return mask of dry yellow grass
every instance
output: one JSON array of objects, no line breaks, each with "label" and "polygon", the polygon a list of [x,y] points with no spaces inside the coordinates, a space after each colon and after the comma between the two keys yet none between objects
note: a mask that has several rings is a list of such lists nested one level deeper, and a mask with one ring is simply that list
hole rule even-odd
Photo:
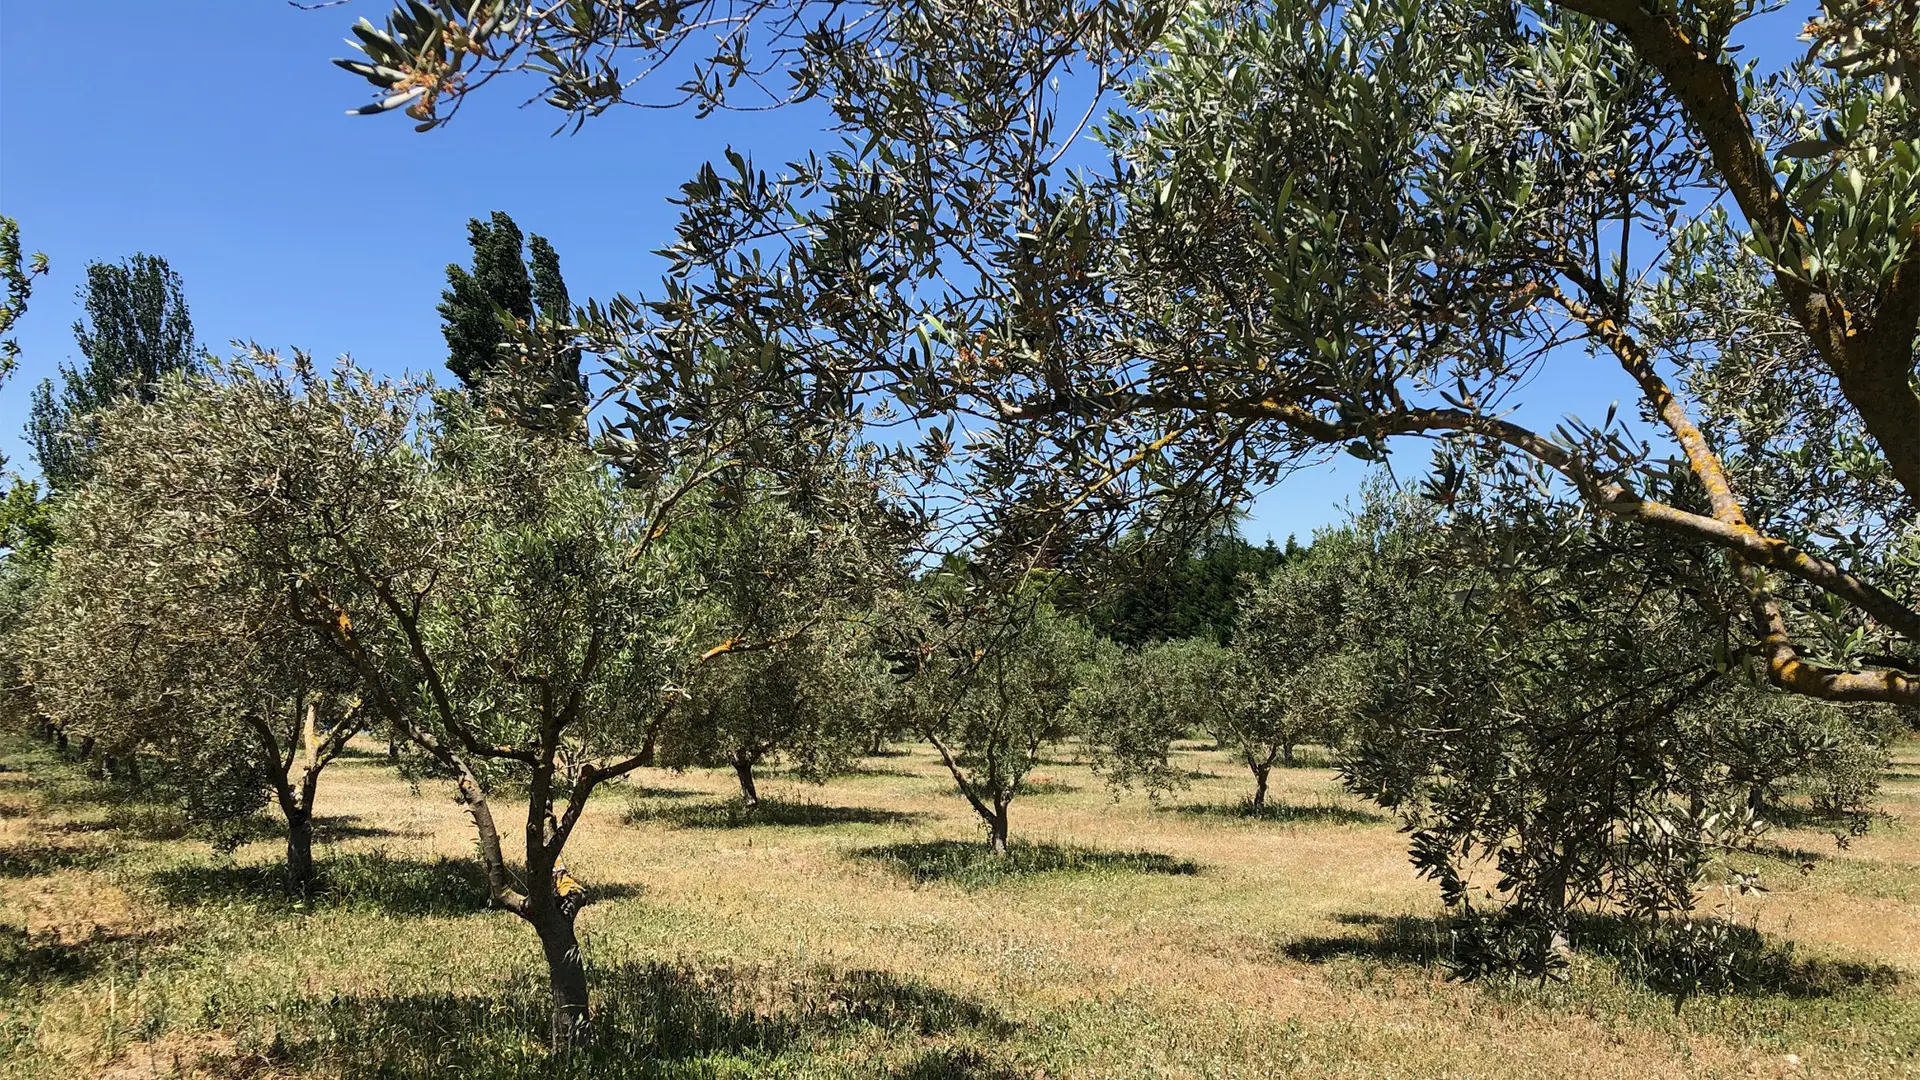
[{"label": "dry yellow grass", "polygon": [[[1782,855],[1750,857],[1773,891],[1741,907],[1828,977],[1816,985],[1692,1000],[1679,1010],[1601,958],[1582,956],[1570,984],[1516,987],[1453,983],[1406,944],[1438,910],[1431,887],[1413,877],[1395,825],[1341,792],[1330,770],[1303,767],[1278,774],[1273,798],[1296,812],[1254,821],[1224,812],[1248,787],[1229,758],[1197,746],[1180,752],[1193,786],[1158,806],[1135,794],[1113,798],[1084,766],[1047,766],[1048,790],[1015,802],[1015,840],[1165,856],[1164,865],[1016,875],[983,883],[910,877],[875,848],[981,837],[969,812],[924,747],[869,761],[869,770],[818,788],[774,774],[761,785],[772,824],[736,825],[730,773],[645,773],[597,798],[565,861],[599,896],[580,923],[606,1023],[623,1025],[620,996],[651,986],[655,1045],[630,1046],[627,1075],[1258,1077],[1727,1077],[1920,1075],[1920,765],[1909,747],[1886,790],[1891,821],[1843,852],[1824,834],[1776,834]],[[328,773],[320,801],[323,864],[376,853],[424,881],[425,891],[293,911],[260,893],[280,849],[270,837],[238,850],[233,871],[201,845],[116,821],[116,808],[73,801],[36,752],[8,756],[29,771],[0,772],[0,928],[15,942],[0,1031],[5,1075],[397,1075],[453,1050],[399,1045],[436,1024],[502,1043],[482,1074],[599,1075],[596,1063],[544,1062],[537,1047],[538,952],[531,934],[506,914],[473,909],[457,870],[473,849],[467,820],[437,784],[411,791],[370,748]],[[833,1020],[848,987],[874,985],[917,1011],[907,1022]],[[673,1013],[721,1002],[696,1034]]]}]

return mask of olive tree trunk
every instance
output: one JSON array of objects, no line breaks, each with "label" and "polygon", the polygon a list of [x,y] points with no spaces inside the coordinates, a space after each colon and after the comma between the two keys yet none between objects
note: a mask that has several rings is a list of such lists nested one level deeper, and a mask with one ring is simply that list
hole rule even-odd
[{"label": "olive tree trunk", "polygon": [[547,902],[534,905],[540,910],[529,910],[527,917],[539,937],[548,967],[552,1005],[550,1040],[555,1050],[570,1046],[585,1034],[589,1021],[588,987],[583,957],[577,938],[572,907],[556,897],[548,897]]},{"label": "olive tree trunk", "polygon": [[744,805],[748,808],[756,807],[760,804],[754,773],[754,763],[751,757],[737,752],[732,758],[732,764],[739,784]]},{"label": "olive tree trunk", "polygon": [[303,807],[287,813],[286,876],[286,891],[290,897],[303,900],[311,896],[315,880],[312,820],[311,811]]}]

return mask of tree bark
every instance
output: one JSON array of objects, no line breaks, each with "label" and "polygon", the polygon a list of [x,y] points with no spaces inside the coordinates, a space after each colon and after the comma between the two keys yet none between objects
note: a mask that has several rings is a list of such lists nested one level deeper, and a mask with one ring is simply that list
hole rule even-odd
[{"label": "tree bark", "polygon": [[1271,765],[1256,765],[1251,767],[1256,783],[1255,789],[1251,802],[1251,808],[1257,812],[1266,808]]},{"label": "tree bark", "polygon": [[552,1010],[550,1038],[552,1047],[557,1050],[571,1046],[584,1036],[590,1019],[587,982],[583,959],[578,943],[572,914],[554,904],[557,898],[549,898],[541,910],[530,913],[529,917],[540,939],[549,970]]},{"label": "tree bark", "polygon": [[1281,753],[1283,766],[1287,768],[1292,768],[1295,763],[1295,745],[1291,742],[1283,743]]},{"label": "tree bark", "polygon": [[989,820],[991,849],[994,855],[1004,857],[1008,852],[1009,838],[1009,808],[1007,802],[996,802]]},{"label": "tree bark", "polygon": [[288,834],[286,852],[286,890],[289,897],[296,900],[305,900],[311,896],[315,877],[312,844],[312,812],[305,808],[298,808],[287,812]]},{"label": "tree bark", "polygon": [[760,803],[754,776],[752,759],[745,755],[736,753],[731,760],[740,786],[743,803],[749,809],[757,807]]}]

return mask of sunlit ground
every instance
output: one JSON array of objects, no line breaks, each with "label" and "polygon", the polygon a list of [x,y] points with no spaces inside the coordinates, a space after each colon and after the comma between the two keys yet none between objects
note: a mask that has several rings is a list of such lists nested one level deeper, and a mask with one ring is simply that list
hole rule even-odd
[{"label": "sunlit ground", "polygon": [[327,773],[320,802],[324,894],[305,911],[281,901],[272,832],[227,858],[179,832],[172,815],[84,779],[39,744],[14,740],[0,750],[0,1077],[584,1076],[1009,1077],[1881,1077],[1920,1073],[1920,749],[1904,747],[1887,782],[1888,821],[1844,851],[1821,832],[1774,833],[1767,853],[1737,856],[1771,891],[1736,901],[1786,956],[1772,985],[1680,1004],[1630,977],[1601,944],[1582,948],[1568,984],[1466,984],[1447,980],[1434,888],[1414,878],[1394,823],[1340,791],[1330,769],[1306,766],[1276,774],[1274,808],[1257,820],[1237,812],[1251,784],[1228,756],[1194,743],[1180,753],[1192,787],[1156,804],[1135,793],[1114,798],[1085,766],[1045,766],[1012,811],[1016,849],[1004,864],[987,858],[974,819],[928,749],[906,746],[823,788],[771,773],[760,786],[769,803],[750,814],[734,803],[731,772],[651,772],[599,794],[565,861],[597,896],[580,921],[597,1011],[594,1041],[568,1061],[545,1051],[544,973],[533,933],[506,913],[485,910],[468,823],[441,785],[410,790],[371,743]]}]

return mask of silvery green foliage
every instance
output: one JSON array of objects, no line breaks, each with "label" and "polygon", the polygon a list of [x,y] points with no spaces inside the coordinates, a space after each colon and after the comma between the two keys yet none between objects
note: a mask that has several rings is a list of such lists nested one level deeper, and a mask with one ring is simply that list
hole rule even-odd
[{"label": "silvery green foliage", "polygon": [[754,766],[772,757],[784,757],[802,777],[817,781],[851,766],[883,723],[887,671],[876,644],[875,605],[908,583],[908,547],[916,538],[913,516],[900,511],[895,483],[871,446],[834,439],[815,449],[798,448],[755,468],[741,467],[717,482],[705,511],[685,534],[704,560],[705,583],[695,605],[701,620],[727,637],[688,677],[680,699],[664,717],[660,737],[662,760],[671,765],[733,765],[749,790]]},{"label": "silvery green foliage", "polygon": [[[1073,742],[1104,734],[1085,722],[1088,703],[1112,677],[1113,646],[1096,637],[1079,618],[1057,611],[1047,594],[1056,581],[1037,571],[1003,580],[972,566],[951,562],[921,581],[918,591],[897,601],[882,624],[898,685],[891,704],[911,731],[932,743],[963,795],[988,828],[991,846],[1003,853],[1009,838],[1009,805],[1032,785],[1030,778],[1047,757]],[[1094,749],[1101,756],[1134,748],[1110,744]],[[1150,745],[1139,750],[1150,757],[1157,749]]]},{"label": "silvery green foliage", "polygon": [[39,708],[71,735],[93,738],[109,754],[149,754],[160,764],[153,778],[181,798],[194,819],[223,831],[270,800],[278,800],[292,825],[310,816],[318,774],[364,722],[351,670],[293,618],[287,581],[264,557],[270,547],[267,505],[299,486],[297,476],[253,473],[251,456],[273,451],[286,432],[273,415],[291,389],[278,375],[242,365],[207,375],[177,375],[149,388],[145,402],[128,398],[93,416],[88,470],[82,482],[54,503],[54,543],[22,632],[23,669]]},{"label": "silvery green foliage", "polygon": [[1132,648],[1102,645],[1091,679],[1074,703],[1095,766],[1117,787],[1140,785],[1152,796],[1183,786],[1187,778],[1167,763],[1172,741],[1212,732],[1215,717],[1244,698],[1246,688],[1234,668],[1233,655],[1208,637],[1144,643]]},{"label": "silvery green foliage", "polygon": [[[1397,813],[1410,834],[1412,860],[1462,922],[1453,960],[1463,974],[1558,974],[1580,942],[1580,914],[1622,912],[1644,925],[1697,918],[1703,890],[1715,877],[1749,867],[1740,857],[1772,823],[1821,815],[1844,833],[1867,805],[1868,791],[1846,787],[1883,738],[1877,719],[1858,708],[1817,703],[1765,688],[1739,650],[1738,586],[1728,568],[1694,560],[1687,548],[1601,518],[1541,512],[1488,496],[1439,509],[1412,500],[1376,501],[1351,536],[1360,549],[1348,611],[1378,650],[1359,738],[1341,766],[1346,785]],[[1845,789],[1853,808],[1834,815],[1828,793]]]},{"label": "silvery green foliage", "polygon": [[[1920,402],[1912,388],[1920,288],[1910,20],[1905,11],[1835,2],[1815,21],[1805,62],[1757,71],[1729,48],[1737,33],[1791,33],[1797,16],[1765,5],[1683,3],[1656,12],[1626,0],[1528,4],[1362,0],[1338,4],[1115,6],[1041,5],[1014,13],[959,4],[881,11],[774,52],[856,135],[846,147],[769,169],[737,153],[689,181],[668,279],[650,298],[589,305],[588,329],[650,409],[634,415],[635,431],[726,411],[733,395],[777,396],[791,409],[874,401],[929,417],[967,417],[968,440],[942,425],[919,450],[928,460],[966,456],[1005,487],[1021,482],[1055,510],[1121,516],[1201,491],[1228,500],[1336,447],[1377,460],[1400,435],[1433,438],[1530,461],[1593,508],[1742,556],[1748,608],[1775,682],[1818,698],[1915,702],[1920,686],[1907,672],[1920,622],[1910,591],[1911,495],[1920,481]],[[474,72],[537,56],[576,117],[623,98],[628,60],[669,50],[684,11],[593,2],[543,14],[524,4],[489,5],[464,20],[518,19],[502,47],[456,50],[451,8],[399,11],[388,38],[416,43],[360,72],[410,102],[472,88]],[[1579,362],[1575,339],[1632,378],[1657,439],[1599,402],[1555,431],[1526,429],[1510,413],[1542,366]],[[1098,167],[1063,151],[1086,126],[1075,85],[1120,98],[1098,129],[1112,156]],[[772,5],[734,12],[727,35],[791,30],[800,7]],[[1711,501],[1662,501],[1671,440]],[[409,73],[421,48],[465,73],[458,87]],[[716,352],[730,363],[725,380],[688,380]]]},{"label": "silvery green foliage", "polygon": [[1240,746],[1251,761],[1262,755],[1270,764],[1276,751],[1289,760],[1294,743],[1310,741],[1338,750],[1348,743],[1366,699],[1364,688],[1372,651],[1354,617],[1357,561],[1348,536],[1331,530],[1317,537],[1311,549],[1268,574],[1243,601],[1235,649],[1244,656],[1251,682],[1259,688],[1253,706],[1221,730],[1223,741]]}]

